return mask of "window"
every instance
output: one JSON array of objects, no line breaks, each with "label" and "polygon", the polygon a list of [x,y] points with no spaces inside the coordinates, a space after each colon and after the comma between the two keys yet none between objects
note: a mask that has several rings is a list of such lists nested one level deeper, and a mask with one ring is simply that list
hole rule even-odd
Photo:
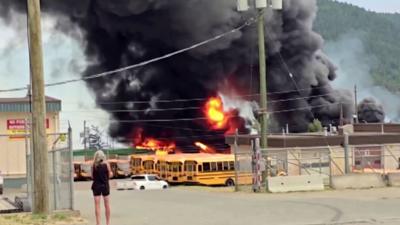
[{"label": "window", "polygon": [[[199,165],[198,167],[198,171],[201,172],[203,172],[203,168],[202,165]],[[399,162],[399,166],[400,168],[400,164]]]},{"label": "window", "polygon": [[223,171],[223,162],[218,162],[217,165],[217,170],[219,171]]},{"label": "window", "polygon": [[118,163],[117,165],[119,169],[126,171],[130,169],[130,167],[128,163]]},{"label": "window", "polygon": [[235,168],[234,161],[230,161],[229,164],[230,170],[235,170]]},{"label": "window", "polygon": [[151,181],[155,181],[156,179],[156,177],[154,176],[148,176],[148,180]]},{"label": "window", "polygon": [[194,171],[194,165],[190,164],[186,164],[185,167],[185,171],[191,172]]},{"label": "window", "polygon": [[203,163],[203,168],[204,172],[207,172],[211,171],[210,163]]},{"label": "window", "polygon": [[143,176],[134,176],[130,179],[135,180],[145,180],[145,177]]},{"label": "window", "polygon": [[225,162],[227,161],[223,162],[223,170],[225,171],[229,171],[229,162]]},{"label": "window", "polygon": [[212,162],[211,165],[211,171],[217,171],[217,163],[216,162]]}]

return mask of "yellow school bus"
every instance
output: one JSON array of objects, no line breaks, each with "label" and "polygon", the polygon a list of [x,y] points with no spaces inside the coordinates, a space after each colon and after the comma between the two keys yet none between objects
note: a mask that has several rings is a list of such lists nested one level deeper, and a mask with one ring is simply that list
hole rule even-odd
[{"label": "yellow school bus", "polygon": [[156,156],[154,155],[131,155],[131,167],[132,173],[133,175],[138,174],[153,174],[156,172],[155,169],[155,164]]},{"label": "yellow school bus", "polygon": [[109,163],[113,174],[113,178],[125,178],[130,176],[131,174],[132,176],[132,171],[130,167],[130,163],[129,160],[119,159],[111,159],[107,161]]},{"label": "yellow school bus", "polygon": [[185,160],[184,165],[184,170],[185,178],[186,182],[199,184],[206,185],[222,185],[231,186],[235,185],[235,176],[234,155],[230,154],[197,154],[189,157]]},{"label": "yellow school bus", "polygon": [[[189,183],[205,185],[224,185],[231,186],[235,185],[235,168],[234,155],[230,154],[210,154],[201,153],[197,154],[176,154],[160,156],[152,155],[131,155],[132,171],[135,174],[155,174],[172,184]],[[241,184],[251,184],[252,180],[251,173],[245,175],[241,173],[240,178]]]},{"label": "yellow school bus", "polygon": [[167,181],[172,184],[177,184],[186,182],[186,177],[184,173],[184,163],[189,154],[171,154],[173,155],[159,156],[158,157],[157,164],[156,168],[158,169],[158,174],[159,176]]},{"label": "yellow school bus", "polygon": [[91,180],[92,176],[92,170],[93,162],[91,161],[87,161],[85,162],[74,162],[74,176],[75,180]]}]

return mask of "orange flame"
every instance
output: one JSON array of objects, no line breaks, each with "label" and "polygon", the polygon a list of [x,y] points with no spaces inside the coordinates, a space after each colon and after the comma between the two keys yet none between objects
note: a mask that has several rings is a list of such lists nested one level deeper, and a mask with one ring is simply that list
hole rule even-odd
[{"label": "orange flame", "polygon": [[205,106],[205,113],[207,117],[209,123],[213,128],[214,129],[222,129],[226,128],[229,119],[229,115],[228,114],[224,112],[223,104],[221,98],[219,97],[214,97],[209,99]]},{"label": "orange flame", "polygon": [[136,146],[137,149],[144,149],[154,151],[156,152],[156,155],[165,155],[169,153],[171,153],[175,151],[176,147],[175,143],[171,142],[170,143],[157,140],[153,138],[146,138],[141,144],[137,145]]},{"label": "orange flame", "polygon": [[195,142],[194,145],[200,148],[202,153],[216,153],[216,151],[212,148],[200,142]]}]

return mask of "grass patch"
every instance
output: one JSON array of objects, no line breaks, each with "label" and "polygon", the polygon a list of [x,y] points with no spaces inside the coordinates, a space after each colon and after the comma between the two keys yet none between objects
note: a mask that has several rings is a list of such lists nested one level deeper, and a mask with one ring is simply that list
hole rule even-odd
[{"label": "grass patch", "polygon": [[0,216],[0,224],[3,225],[87,225],[87,221],[76,215],[69,213],[57,213],[49,215],[31,214],[22,213],[18,214],[6,215]]}]

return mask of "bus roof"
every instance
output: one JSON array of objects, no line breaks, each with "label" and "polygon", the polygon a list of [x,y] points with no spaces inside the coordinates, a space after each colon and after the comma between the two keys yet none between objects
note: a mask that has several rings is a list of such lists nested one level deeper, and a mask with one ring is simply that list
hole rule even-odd
[{"label": "bus roof", "polygon": [[131,158],[139,158],[143,161],[150,160],[159,161],[174,162],[178,162],[183,163],[186,161],[210,162],[225,161],[229,161],[234,160],[234,155],[232,154],[219,154],[197,153],[183,153],[181,154],[171,154],[162,156],[152,155],[145,154],[131,155]]},{"label": "bus roof", "polygon": [[175,154],[158,157],[157,156],[157,161],[178,162],[182,163],[186,161],[199,161],[203,162],[208,161],[212,162],[219,161],[226,161],[233,160],[234,156],[230,154],[215,154],[199,153],[195,153],[193,154]]}]

